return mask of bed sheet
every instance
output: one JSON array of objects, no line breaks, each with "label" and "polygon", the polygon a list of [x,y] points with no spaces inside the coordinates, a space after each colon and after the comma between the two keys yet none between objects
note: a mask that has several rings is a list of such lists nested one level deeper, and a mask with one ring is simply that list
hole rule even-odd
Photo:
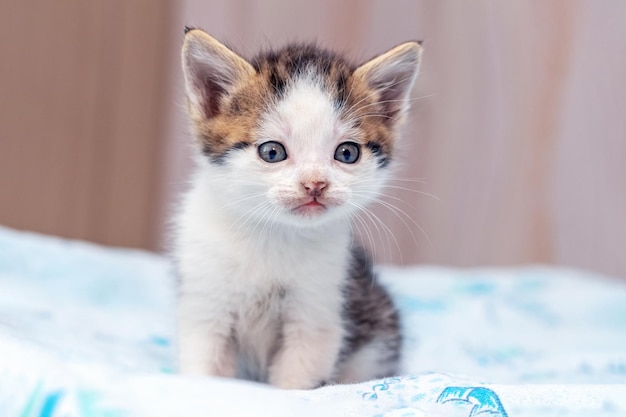
[{"label": "bed sheet", "polygon": [[368,416],[401,417],[447,416],[626,416],[626,282],[579,270],[539,266],[508,268],[456,269],[424,266],[405,268],[381,266],[376,269],[381,282],[389,289],[400,310],[405,338],[401,376],[358,384],[329,386],[309,391],[283,391],[261,384],[215,378],[193,378],[176,375],[174,330],[175,282],[170,263],[161,256],[141,251],[103,247],[0,227],[0,416],[126,417],[143,416]]}]

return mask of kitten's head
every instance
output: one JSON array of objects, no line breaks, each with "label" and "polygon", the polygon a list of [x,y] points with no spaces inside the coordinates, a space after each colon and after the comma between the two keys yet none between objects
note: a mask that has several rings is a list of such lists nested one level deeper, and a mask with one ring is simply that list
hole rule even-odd
[{"label": "kitten's head", "polygon": [[182,60],[189,110],[208,186],[231,210],[240,211],[242,215],[297,225],[312,225],[347,216],[374,199],[388,176],[390,166],[396,157],[394,144],[397,129],[408,107],[408,96],[417,75],[421,52],[419,42],[407,42],[359,66],[354,66],[342,57],[310,45],[293,45],[246,60],[201,30],[187,30],[182,53]]}]

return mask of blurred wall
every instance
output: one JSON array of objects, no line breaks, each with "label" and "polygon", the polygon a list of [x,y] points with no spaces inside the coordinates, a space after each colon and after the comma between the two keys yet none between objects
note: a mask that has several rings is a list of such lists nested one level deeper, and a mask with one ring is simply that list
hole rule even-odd
[{"label": "blurred wall", "polygon": [[166,45],[170,38],[170,2],[153,0],[113,1],[106,0],[64,1],[52,2],[0,1],[0,224],[68,237],[86,239],[105,244],[150,248],[157,247],[158,210],[163,140],[164,92],[169,81],[165,70],[172,58]]},{"label": "blurred wall", "polygon": [[460,265],[503,265],[541,262],[583,267],[626,277],[626,77],[626,3],[620,0],[478,1],[426,0],[324,0],[313,2],[282,0],[151,0],[115,1],[93,0],[86,2],[0,2],[0,224],[116,245],[150,248],[164,247],[164,222],[189,173],[189,134],[184,110],[179,54],[185,24],[202,27],[248,57],[266,45],[280,45],[292,40],[313,40],[362,61],[408,39],[424,39],[426,51],[410,117],[403,139],[404,164],[385,201],[373,210],[394,234],[391,238],[384,227],[369,225],[370,233],[362,232],[365,243],[372,242],[377,259],[382,262]]}]

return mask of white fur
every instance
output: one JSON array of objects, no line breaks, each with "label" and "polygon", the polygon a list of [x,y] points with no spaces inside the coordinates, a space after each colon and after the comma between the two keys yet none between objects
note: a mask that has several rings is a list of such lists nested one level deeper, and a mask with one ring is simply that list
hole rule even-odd
[{"label": "white fur", "polygon": [[[255,147],[234,151],[222,166],[212,165],[199,155],[191,189],[185,195],[177,221],[175,253],[180,275],[179,326],[179,349],[180,367],[183,372],[252,378],[287,388],[310,388],[333,378],[343,336],[341,287],[347,276],[351,238],[349,215],[372,199],[384,181],[374,157],[363,147],[360,162],[350,165],[334,160],[335,147],[347,140],[357,140],[345,121],[340,120],[330,97],[325,94],[312,76],[305,76],[290,88],[286,97],[264,116],[259,130],[254,133],[257,145],[271,140],[281,142],[287,150],[288,158],[282,162],[270,164],[260,159]],[[311,199],[305,192],[304,184],[321,180],[328,184],[321,201],[328,207],[324,212],[293,213],[292,209]]]}]

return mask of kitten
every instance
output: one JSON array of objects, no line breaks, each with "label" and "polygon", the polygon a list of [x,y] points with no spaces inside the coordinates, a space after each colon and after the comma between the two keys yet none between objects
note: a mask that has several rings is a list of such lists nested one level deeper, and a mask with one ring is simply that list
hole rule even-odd
[{"label": "kitten", "polygon": [[189,112],[197,145],[197,168],[176,220],[175,255],[179,274],[179,356],[181,372],[245,378],[293,389],[313,388],[326,383],[356,382],[397,374],[401,339],[397,313],[387,292],[375,281],[370,261],[362,250],[353,245],[350,216],[377,197],[395,159],[395,134],[408,105],[408,95],[416,77],[421,53],[420,43],[407,42],[357,67],[338,55],[311,45],[294,45],[260,55],[249,62],[201,30],[186,28],[182,59]]}]

